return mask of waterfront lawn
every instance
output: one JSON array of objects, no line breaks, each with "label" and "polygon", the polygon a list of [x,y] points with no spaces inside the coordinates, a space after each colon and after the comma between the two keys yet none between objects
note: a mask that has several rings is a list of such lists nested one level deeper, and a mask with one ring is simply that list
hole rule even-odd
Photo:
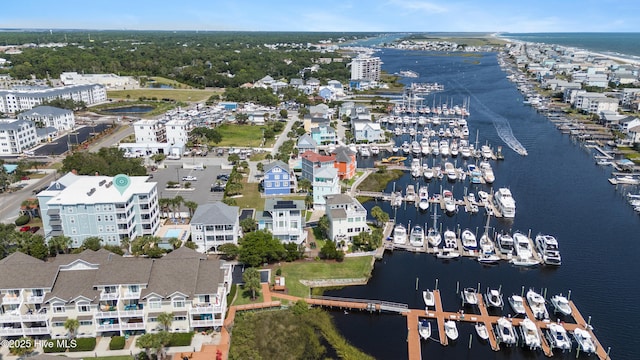
[{"label": "waterfront lawn", "polygon": [[364,191],[368,191],[379,192],[384,190],[389,183],[394,181],[400,178],[404,173],[402,170],[389,170],[382,168],[375,172],[370,174],[362,181],[358,187],[358,189]]},{"label": "waterfront lawn", "polygon": [[257,291],[257,295],[256,299],[251,300],[251,293],[249,290],[245,290],[243,286],[239,285],[235,285],[237,286],[237,295],[234,300],[232,305],[240,305],[258,303],[264,302],[263,295],[261,291]]},{"label": "waterfront lawn", "polygon": [[305,297],[309,296],[309,287],[302,284],[300,280],[338,279],[355,278],[369,278],[373,267],[371,255],[361,257],[345,258],[342,262],[328,261],[312,261],[308,260],[289,263],[281,263],[282,275],[286,280],[286,285],[289,295],[301,297]]},{"label": "waterfront lawn", "polygon": [[219,94],[223,90],[211,90],[189,89],[161,89],[145,88],[143,89],[117,90],[111,90],[107,92],[107,97],[115,99],[134,99],[136,100],[142,97],[150,99],[156,97],[158,100],[163,99],[171,99],[180,102],[196,102],[205,101],[215,94]]},{"label": "waterfront lawn", "polygon": [[[245,125],[233,124],[224,124],[216,128],[222,137],[222,141],[215,145],[221,147],[260,147],[262,140],[263,130],[266,126]],[[265,147],[270,147],[274,141],[273,139],[267,139]]]}]

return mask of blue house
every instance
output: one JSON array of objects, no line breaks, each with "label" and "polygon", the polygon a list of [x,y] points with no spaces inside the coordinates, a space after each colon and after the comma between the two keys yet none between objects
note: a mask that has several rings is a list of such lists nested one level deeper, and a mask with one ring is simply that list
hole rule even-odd
[{"label": "blue house", "polygon": [[311,136],[316,143],[321,145],[334,144],[337,142],[337,136],[335,130],[331,127],[327,125],[319,125],[318,127],[312,128],[311,132]]},{"label": "blue house", "polygon": [[264,174],[263,186],[265,195],[275,195],[290,194],[295,185],[295,177],[290,174],[288,165],[283,162],[278,160],[279,161],[274,161],[264,166]]},{"label": "blue house", "polygon": [[316,151],[317,147],[317,143],[310,135],[306,134],[304,134],[298,139],[297,146],[299,154],[301,154],[308,150],[312,151]]}]

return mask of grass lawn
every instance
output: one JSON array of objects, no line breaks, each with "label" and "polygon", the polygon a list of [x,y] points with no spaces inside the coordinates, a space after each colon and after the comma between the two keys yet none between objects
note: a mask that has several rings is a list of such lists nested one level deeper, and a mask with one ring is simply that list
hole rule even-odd
[{"label": "grass lawn", "polygon": [[250,291],[244,289],[244,287],[237,285],[238,286],[237,291],[237,295],[232,305],[241,305],[255,303],[259,303],[264,301],[263,295],[262,295],[261,291],[258,291],[258,296],[255,300],[251,300],[251,295]]},{"label": "grass lawn", "polygon": [[362,181],[358,187],[359,190],[366,191],[382,191],[386,188],[387,184],[396,180],[400,178],[404,173],[402,170],[386,170],[381,172],[379,171],[370,174]]},{"label": "grass lawn", "polygon": [[[261,145],[263,136],[263,128],[267,128],[265,126],[230,124],[224,124],[216,128],[222,137],[222,141],[215,145],[221,147],[228,146],[251,147],[258,147]],[[274,139],[267,139],[265,147],[269,147],[274,143]]]},{"label": "grass lawn", "polygon": [[301,283],[300,280],[331,279],[356,278],[369,277],[372,269],[372,259],[370,255],[365,257],[345,258],[343,262],[327,261],[300,261],[292,263],[282,263],[282,274],[286,279],[286,285],[290,295],[304,297],[309,296],[309,288]]},{"label": "grass lawn", "polygon": [[153,84],[154,83],[171,86],[176,89],[193,89],[193,87],[187,84],[181,83],[175,80],[157,76],[153,76],[155,77],[149,77],[148,79],[153,81],[147,81],[147,85]]},{"label": "grass lawn", "polygon": [[135,359],[131,356],[125,355],[121,355],[123,356],[112,356],[96,357],[90,358],[93,360],[131,360]]},{"label": "grass lawn", "polygon": [[249,208],[254,208],[259,213],[263,212],[264,206],[264,199],[261,198],[261,194],[258,189],[258,183],[246,183],[247,178],[243,178],[242,185],[243,185],[242,194],[244,196],[235,198],[236,206],[240,207],[240,209]]},{"label": "grass lawn", "polygon": [[127,96],[131,99],[138,99],[141,97],[151,98],[155,97],[159,99],[167,98],[182,102],[194,102],[205,101],[211,96],[222,92],[222,90],[211,90],[189,89],[161,89],[145,88],[143,89],[119,90],[108,91],[107,98],[120,99],[128,99]]}]

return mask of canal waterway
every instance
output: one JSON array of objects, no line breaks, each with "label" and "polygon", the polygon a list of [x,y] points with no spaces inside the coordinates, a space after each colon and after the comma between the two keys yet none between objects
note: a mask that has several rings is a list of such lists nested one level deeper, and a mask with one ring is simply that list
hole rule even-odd
[{"label": "canal waterway", "polygon": [[[592,152],[558,131],[550,121],[530,107],[523,105],[522,97],[497,64],[496,54],[487,53],[472,57],[449,54],[385,49],[378,53],[388,74],[403,70],[415,70],[421,77],[404,81],[433,82],[444,84],[446,90],[425,97],[425,104],[461,104],[470,100],[470,116],[468,120],[472,142],[487,143],[493,147],[502,145],[506,160],[492,163],[496,178],[492,188],[509,187],[516,201],[516,216],[512,221],[491,218],[491,229],[553,234],[559,240],[563,263],[559,268],[539,267],[522,269],[506,263],[484,267],[471,258],[444,262],[432,255],[402,252],[386,253],[383,259],[376,263],[372,278],[366,286],[357,286],[326,292],[331,296],[385,300],[406,303],[412,308],[424,308],[421,290],[434,287],[437,278],[446,312],[462,309],[460,298],[456,293],[456,282],[465,287],[501,287],[504,295],[519,294],[525,288],[547,289],[547,297],[572,290],[571,298],[586,319],[591,314],[595,333],[603,345],[612,348],[611,358],[628,359],[637,357],[635,328],[640,318],[635,306],[640,298],[640,288],[635,285],[640,269],[638,258],[640,251],[640,218],[626,202],[622,192],[609,184],[610,170],[596,166]],[[335,312],[335,320],[339,329],[351,343],[379,359],[407,359],[407,336],[406,319],[398,315],[376,315]],[[460,336],[456,344],[444,347],[433,341],[422,341],[423,359],[517,359],[546,358],[541,351],[531,352],[515,348],[494,353],[488,344],[479,343],[471,324],[459,324]],[[378,204],[400,223],[433,226],[432,210],[421,212],[411,205],[394,210],[388,203],[369,201],[363,205],[369,210]],[[484,210],[472,216],[462,209],[451,218],[438,211],[437,223],[444,229],[470,228],[481,233],[486,221]],[[471,185],[468,180],[464,182],[450,183],[434,180],[429,185],[429,193],[439,193],[441,187],[452,190],[456,198],[461,199],[465,192],[491,191],[490,185]],[[496,129],[496,118],[508,123],[514,136],[529,151],[526,157],[516,154],[503,143]],[[408,174],[388,185],[384,192],[403,189],[409,184],[423,185],[424,180],[415,180]],[[374,160],[387,156],[381,153],[377,158],[359,159],[358,167],[372,167]],[[409,137],[404,135],[394,138],[399,145]],[[457,157],[457,167],[465,167],[464,159]],[[468,348],[470,334],[473,334],[472,348]],[[433,160],[429,156],[426,160],[431,167]],[[576,358],[574,352],[563,357]],[[511,310],[507,304],[504,315]]]}]

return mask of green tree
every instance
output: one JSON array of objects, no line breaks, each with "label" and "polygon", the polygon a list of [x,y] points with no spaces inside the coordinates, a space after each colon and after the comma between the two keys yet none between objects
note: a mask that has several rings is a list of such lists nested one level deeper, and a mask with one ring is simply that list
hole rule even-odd
[{"label": "green tree", "polygon": [[252,295],[251,294],[251,299],[256,299],[257,293],[261,289],[260,278],[260,274],[257,269],[252,267],[245,269],[243,274],[244,288],[250,291]]},{"label": "green tree", "polygon": [[329,237],[330,222],[327,216],[323,214],[318,221],[317,227],[320,233],[323,237],[323,238],[328,239]]},{"label": "green tree", "polygon": [[235,115],[235,119],[238,124],[244,124],[248,121],[249,117],[246,113],[238,113]]},{"label": "green tree", "polygon": [[234,164],[240,160],[240,158],[238,154],[234,153],[229,155],[227,161],[228,159],[229,163]]},{"label": "green tree", "polygon": [[288,117],[288,111],[285,109],[281,109],[279,113],[280,117],[284,119],[287,119]]},{"label": "green tree", "polygon": [[82,248],[87,249],[89,249],[95,251],[99,250],[102,246],[102,239],[99,237],[92,236],[94,237],[88,237],[84,240],[82,244]]},{"label": "green tree", "polygon": [[76,152],[66,157],[63,161],[62,172],[68,172],[75,169],[79,175],[93,175],[97,173],[101,175],[110,176],[114,176],[118,174],[126,174],[130,176],[144,176],[147,172],[142,158],[124,158],[124,150],[111,147],[102,147],[97,153],[85,152]]},{"label": "green tree", "polygon": [[169,331],[171,327],[173,321],[174,315],[173,313],[161,312],[163,313],[158,314],[157,318],[157,322],[161,325],[164,331]]},{"label": "green tree", "polygon": [[184,243],[184,247],[186,247],[193,250],[197,250],[198,246],[198,245],[193,242],[193,241],[188,241]]},{"label": "green tree", "polygon": [[293,242],[289,242],[289,243],[284,244],[284,249],[285,247],[286,253],[285,260],[289,262],[294,261],[295,261],[302,258],[304,253],[301,248],[300,246]]},{"label": "green tree", "polygon": [[262,162],[258,162],[256,165],[257,170],[261,172],[265,171],[264,170],[264,164]]},{"label": "green tree", "polygon": [[189,211],[189,217],[192,218],[194,213],[198,206],[198,203],[194,201],[185,201],[184,204],[187,207]]},{"label": "green tree", "polygon": [[58,235],[60,236],[55,236],[51,238],[48,242],[49,254],[53,256],[64,253],[64,254],[68,253],[72,243],[72,238],[62,235]]},{"label": "green tree", "polygon": [[219,246],[218,249],[219,252],[222,253],[222,257],[226,260],[232,260],[236,259],[239,253],[239,248],[236,244],[230,243],[226,243]]},{"label": "green tree", "polygon": [[243,233],[248,233],[257,229],[257,221],[252,218],[246,218],[242,220],[241,219],[240,223]]},{"label": "green tree", "polygon": [[389,214],[384,211],[378,206],[374,206],[371,210],[371,214],[376,220],[377,226],[382,226],[387,222],[389,221]]},{"label": "green tree", "polygon": [[326,241],[320,251],[320,257],[324,258],[325,259],[335,259],[341,262],[344,258],[344,253],[342,250],[338,250],[337,247],[336,243],[334,241],[328,240],[330,241]]},{"label": "green tree", "polygon": [[265,230],[259,230],[245,235],[243,239],[240,240],[239,261],[244,263],[252,267],[257,267],[264,263],[282,260],[286,254],[283,244],[278,239],[274,239],[271,233]]},{"label": "green tree", "polygon": [[298,187],[299,189],[304,191],[307,192],[311,189],[312,185],[311,181],[307,179],[300,179],[302,180],[298,181]]},{"label": "green tree", "polygon": [[78,319],[68,318],[64,323],[64,327],[69,333],[69,338],[73,339],[76,335],[76,333],[80,325]]},{"label": "green tree", "polygon": [[31,338],[27,337],[22,337],[17,340],[13,342],[9,348],[10,354],[15,356],[22,357],[33,352],[35,347],[35,343]]}]

